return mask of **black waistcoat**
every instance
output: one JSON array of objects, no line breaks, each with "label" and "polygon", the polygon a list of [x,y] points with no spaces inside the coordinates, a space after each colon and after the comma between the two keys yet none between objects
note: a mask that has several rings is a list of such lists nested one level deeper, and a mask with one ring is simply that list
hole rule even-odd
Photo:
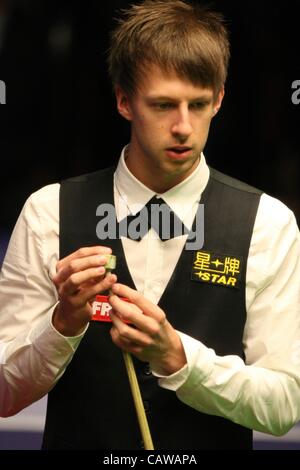
[{"label": "black waistcoat", "polygon": [[[159,303],[173,326],[177,329],[201,341],[220,355],[234,354],[244,358],[242,339],[246,317],[245,298],[245,281],[246,265],[253,226],[261,193],[255,189],[211,169],[209,182],[201,198],[205,215],[205,241],[202,251],[223,260],[219,254],[242,260],[239,289],[212,282],[201,282],[191,275],[195,253],[184,249]],[[139,449],[142,444],[121,351],[112,343],[109,333],[110,323],[92,322],[66,371],[49,395],[43,449]],[[154,443],[155,449],[246,449],[252,447],[252,432],[223,418],[201,413],[182,403],[173,392],[160,388],[145,363],[135,360],[136,369]],[[96,235],[96,225],[99,219],[96,215],[96,207],[103,202],[113,204],[113,168],[63,181],[60,192],[60,258],[64,257],[80,247],[101,244],[112,247],[113,253],[117,255],[117,273],[119,282],[135,287],[128,269],[120,240],[107,240],[100,242]]]}]

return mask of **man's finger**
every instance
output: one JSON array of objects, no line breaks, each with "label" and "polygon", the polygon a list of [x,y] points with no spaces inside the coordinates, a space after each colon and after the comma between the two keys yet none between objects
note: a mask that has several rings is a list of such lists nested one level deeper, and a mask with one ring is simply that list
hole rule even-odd
[{"label": "man's finger", "polygon": [[107,255],[112,253],[112,252],[111,248],[103,246],[94,246],[90,247],[83,247],[72,253],[66,257],[58,261],[57,266],[57,271],[59,271],[62,267],[66,266],[70,262],[75,259],[85,258],[90,256],[97,255]]},{"label": "man's finger", "polygon": [[85,305],[86,302],[90,302],[94,300],[95,296],[108,290],[112,287],[112,286],[117,280],[117,276],[114,274],[110,274],[107,276],[102,280],[93,286],[90,287],[81,291],[79,295],[80,295],[82,300]]},{"label": "man's finger", "polygon": [[110,312],[110,316],[113,324],[116,329],[115,332],[115,338],[120,338],[121,342],[123,339],[128,346],[128,340],[138,346],[144,346],[142,347],[152,346],[153,342],[152,338],[148,335],[139,330],[136,329],[126,324],[119,318],[117,314]]},{"label": "man's finger", "polygon": [[97,268],[92,268],[72,274],[64,283],[59,291],[60,294],[71,295],[77,292],[81,285],[88,281],[95,280],[94,284],[100,281],[103,277],[105,273],[105,267],[99,267]]},{"label": "man's finger", "polygon": [[95,268],[99,266],[104,266],[107,261],[107,255],[95,255],[86,257],[79,258],[75,258],[60,266],[59,270],[53,278],[53,282],[57,285],[66,281],[75,273],[86,270],[93,267]]},{"label": "man's finger", "polygon": [[[109,301],[114,311],[118,312],[118,314],[121,314],[123,320],[133,324],[140,330],[148,334],[153,336],[157,334],[160,329],[160,324],[151,316],[144,315],[141,309],[132,303],[124,301],[117,296],[113,295],[109,297]],[[152,306],[152,308],[156,308],[156,306]]]},{"label": "man's finger", "polygon": [[141,294],[135,290],[123,284],[117,283],[112,288],[112,292],[117,295],[121,297],[125,297],[131,302],[140,308],[143,313],[155,319],[160,323],[164,322],[166,318],[165,314],[162,309],[148,300]]},{"label": "man's finger", "polygon": [[67,293],[59,290],[59,295],[60,299],[63,299],[68,302],[77,307],[81,307],[85,306],[88,302],[90,303],[94,301],[96,295],[105,291],[109,290],[112,286],[117,280],[117,275],[111,274],[104,278],[95,284],[87,287],[79,288],[73,292]]}]

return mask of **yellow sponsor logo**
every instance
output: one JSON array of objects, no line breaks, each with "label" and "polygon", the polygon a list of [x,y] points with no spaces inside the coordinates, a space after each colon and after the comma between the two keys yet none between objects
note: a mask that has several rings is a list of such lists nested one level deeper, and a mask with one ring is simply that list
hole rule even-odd
[{"label": "yellow sponsor logo", "polygon": [[218,254],[202,251],[196,251],[194,257],[192,271],[192,279],[198,281],[222,286],[238,288],[240,283],[241,267],[242,261],[240,257]]}]

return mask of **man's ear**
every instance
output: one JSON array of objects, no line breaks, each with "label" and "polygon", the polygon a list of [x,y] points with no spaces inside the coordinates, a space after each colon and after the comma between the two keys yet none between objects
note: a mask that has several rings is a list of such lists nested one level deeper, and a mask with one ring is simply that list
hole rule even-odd
[{"label": "man's ear", "polygon": [[213,109],[214,107],[213,114],[216,115],[220,108],[222,103],[222,101],[224,97],[225,91],[224,87],[222,87],[222,88],[218,93],[215,101],[214,104]]},{"label": "man's ear", "polygon": [[131,108],[128,96],[119,86],[115,86],[115,92],[117,104],[117,109],[121,116],[130,121],[132,120],[132,115]]}]

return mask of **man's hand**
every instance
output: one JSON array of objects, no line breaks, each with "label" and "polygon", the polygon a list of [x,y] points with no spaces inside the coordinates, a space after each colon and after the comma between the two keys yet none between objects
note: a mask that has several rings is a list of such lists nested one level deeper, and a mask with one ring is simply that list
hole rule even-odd
[{"label": "man's hand", "polygon": [[93,247],[81,248],[77,251],[64,258],[57,263],[57,272],[53,279],[53,281],[57,289],[59,298],[59,303],[55,309],[52,321],[54,326],[59,332],[65,336],[76,336],[82,332],[92,317],[92,303],[96,295],[109,289],[116,282],[117,278],[114,274],[105,277],[105,270],[104,266],[107,261],[107,255],[111,254],[111,249],[106,247],[95,246]]},{"label": "man's hand", "polygon": [[[111,336],[114,343],[123,350],[133,354],[142,361],[149,362],[152,368],[158,373],[162,375],[170,375],[183,367],[186,363],[186,356],[179,335],[167,320],[165,314],[159,307],[148,300],[136,291],[122,284],[114,284],[112,288],[112,293],[117,295],[111,295],[109,301],[114,311],[110,314],[113,324],[111,331]],[[126,297],[131,303],[121,300],[118,296]],[[126,321],[130,322],[130,324],[124,323]]]}]

